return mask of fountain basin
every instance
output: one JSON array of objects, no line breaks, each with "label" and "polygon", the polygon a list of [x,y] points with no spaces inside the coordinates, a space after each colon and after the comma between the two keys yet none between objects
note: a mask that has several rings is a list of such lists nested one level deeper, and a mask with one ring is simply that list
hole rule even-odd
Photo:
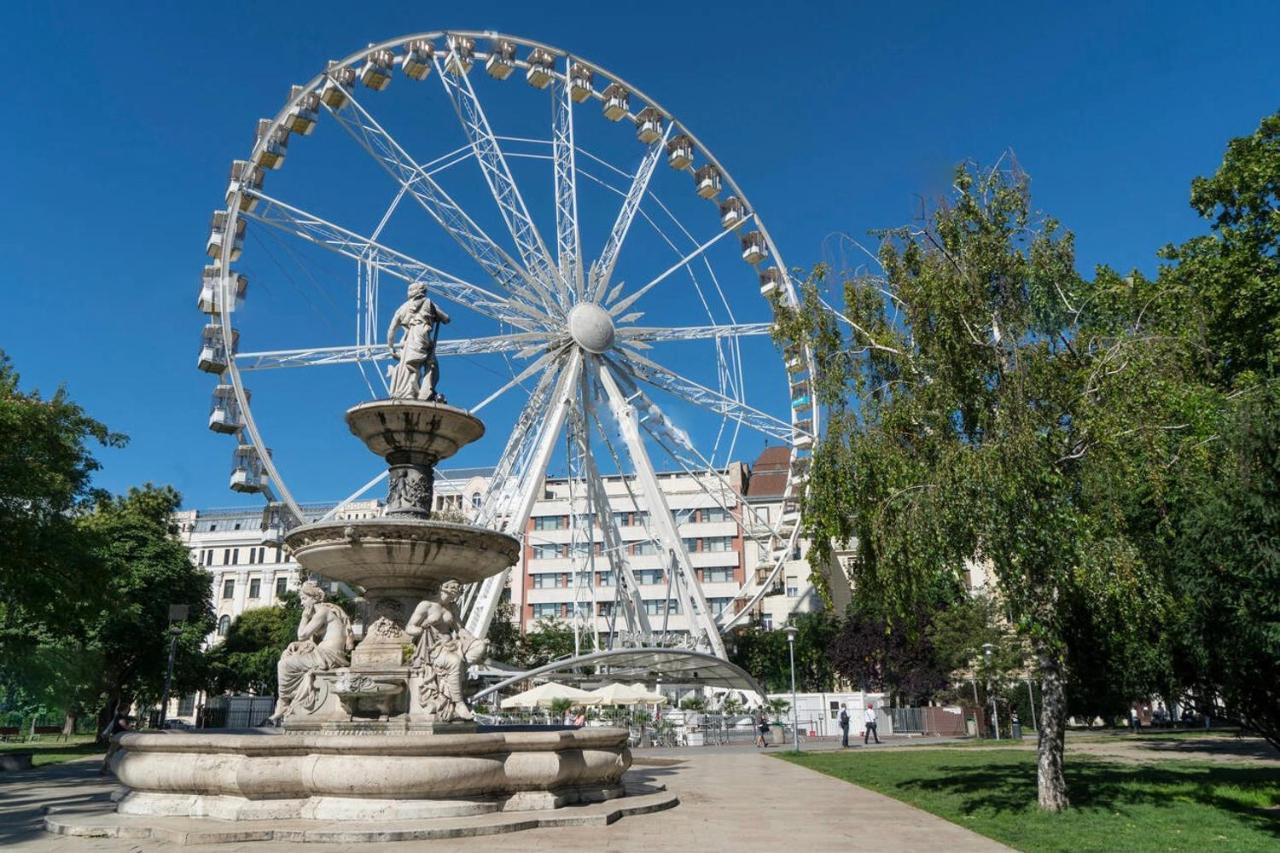
[{"label": "fountain basin", "polygon": [[397,453],[407,453],[432,465],[455,454],[460,448],[482,437],[486,429],[479,419],[462,409],[444,404],[407,399],[384,399],[360,404],[347,410],[346,419],[351,432],[361,439],[372,452],[385,458]]},{"label": "fountain basin", "polygon": [[502,571],[518,561],[520,544],[514,537],[479,527],[433,520],[380,518],[345,521],[324,521],[297,527],[286,536],[285,543],[295,557],[308,571],[376,591],[397,590],[409,593],[434,589],[441,581],[452,578],[464,583],[477,582]]},{"label": "fountain basin", "polygon": [[390,820],[554,808],[567,804],[622,796],[621,777],[631,763],[625,728],[595,728],[552,732],[496,732],[459,735],[173,734],[124,733],[111,767],[127,789],[116,805],[119,814],[211,817],[226,820],[313,819]]}]

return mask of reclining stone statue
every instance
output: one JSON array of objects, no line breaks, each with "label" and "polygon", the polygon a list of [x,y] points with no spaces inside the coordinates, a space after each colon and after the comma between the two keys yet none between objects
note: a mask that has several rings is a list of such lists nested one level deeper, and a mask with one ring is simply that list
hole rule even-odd
[{"label": "reclining stone statue", "polygon": [[352,641],[350,621],[346,613],[336,605],[326,602],[324,590],[313,582],[307,581],[299,589],[303,610],[297,633],[298,640],[290,644],[282,654],[277,665],[278,701],[270,721],[277,724],[294,707],[311,710],[315,699],[314,676],[316,672],[328,671],[348,665]]},{"label": "reclining stone statue", "polygon": [[488,641],[473,636],[461,623],[456,603],[461,591],[461,583],[451,579],[442,583],[437,598],[423,601],[417,606],[405,627],[405,634],[417,638],[411,666],[421,672],[418,693],[424,711],[440,722],[472,719],[473,715],[465,700],[465,684],[468,667],[484,660],[488,650]]}]

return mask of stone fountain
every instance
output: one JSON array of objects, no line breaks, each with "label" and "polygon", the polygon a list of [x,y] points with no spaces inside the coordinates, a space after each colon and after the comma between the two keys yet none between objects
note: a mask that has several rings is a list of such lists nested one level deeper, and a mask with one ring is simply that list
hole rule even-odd
[{"label": "stone fountain", "polygon": [[467,702],[467,670],[484,659],[488,644],[464,629],[456,605],[461,586],[499,573],[518,560],[519,540],[491,530],[432,518],[434,466],[484,434],[483,423],[465,411],[448,405],[436,394],[435,331],[448,317],[412,287],[409,300],[398,310],[388,338],[405,328],[391,398],[357,405],[345,414],[350,430],[389,465],[389,495],[381,518],[339,521],[325,520],[292,529],[285,542],[305,570],[362,589],[365,609],[363,635],[355,646],[349,619],[313,582],[302,585],[304,609],[297,640],[280,657],[277,729],[247,733],[134,733],[122,735],[111,766],[125,788],[117,800],[117,815],[202,817],[236,821],[315,820],[422,820],[518,810],[543,810],[622,796],[621,777],[631,762],[626,729],[608,728],[545,731],[479,730]]}]

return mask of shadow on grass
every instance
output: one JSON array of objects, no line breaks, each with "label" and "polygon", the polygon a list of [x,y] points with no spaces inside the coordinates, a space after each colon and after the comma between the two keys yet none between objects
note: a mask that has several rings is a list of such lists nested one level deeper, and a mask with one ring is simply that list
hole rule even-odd
[{"label": "shadow on grass", "polygon": [[[1273,767],[1252,767],[1204,765],[1132,765],[1074,758],[1066,766],[1065,771],[1072,808],[1079,811],[1094,810],[1112,813],[1141,808],[1175,809],[1193,803],[1230,814],[1252,828],[1280,837],[1280,815],[1273,809],[1250,802],[1248,796],[1234,797],[1225,792],[1232,788],[1255,792],[1280,785],[1280,771]],[[986,812],[1027,813],[1035,812],[1036,768],[1034,761],[990,761],[979,764],[939,764],[929,769],[928,778],[903,779],[890,786],[899,790],[942,794],[959,799],[958,810],[967,816]]]}]

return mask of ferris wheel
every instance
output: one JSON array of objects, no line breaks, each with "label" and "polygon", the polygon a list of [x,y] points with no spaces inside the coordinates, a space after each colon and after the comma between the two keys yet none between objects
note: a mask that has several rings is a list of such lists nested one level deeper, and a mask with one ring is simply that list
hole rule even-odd
[{"label": "ferris wheel", "polygon": [[[272,374],[276,389],[303,373],[340,371],[372,398],[385,396],[390,352],[381,333],[406,284],[422,284],[454,320],[436,349],[450,402],[480,414],[502,441],[473,521],[523,537],[549,473],[570,483],[571,531],[597,529],[602,546],[584,555],[612,573],[618,636],[643,644],[655,637],[611,505],[622,482],[629,505],[643,512],[644,537],[668,560],[668,593],[679,598],[691,628],[686,643],[724,657],[723,633],[747,620],[776,583],[798,540],[800,507],[820,418],[809,383],[811,353],[799,348],[778,353],[770,338],[775,310],[798,302],[794,286],[764,223],[729,173],[683,123],[633,85],[586,59],[545,44],[491,32],[448,31],[416,34],[375,44],[333,63],[292,93],[276,116],[259,121],[251,153],[233,163],[224,206],[213,215],[198,305],[207,316],[197,366],[218,377],[208,425],[236,439],[230,486],[267,497],[271,525],[295,525],[304,515],[281,470],[304,463],[286,448],[305,420],[257,416],[267,397],[257,380]],[[713,613],[660,480],[661,471],[685,473],[720,506],[764,557],[747,568],[728,605]],[[761,440],[788,453],[783,513],[764,519],[742,496],[725,463]],[[507,576],[499,574],[468,592],[468,628],[482,635],[498,605]],[[339,313],[348,320],[354,294],[355,324],[321,336],[316,323],[279,315],[278,306],[307,303],[316,316]],[[308,296],[290,301],[272,297],[260,313],[246,299],[250,274],[277,289],[284,278]],[[309,156],[319,127],[334,131],[330,152]],[[327,405],[342,408],[359,401],[336,395]],[[347,499],[354,500],[378,484],[376,476]]]}]

